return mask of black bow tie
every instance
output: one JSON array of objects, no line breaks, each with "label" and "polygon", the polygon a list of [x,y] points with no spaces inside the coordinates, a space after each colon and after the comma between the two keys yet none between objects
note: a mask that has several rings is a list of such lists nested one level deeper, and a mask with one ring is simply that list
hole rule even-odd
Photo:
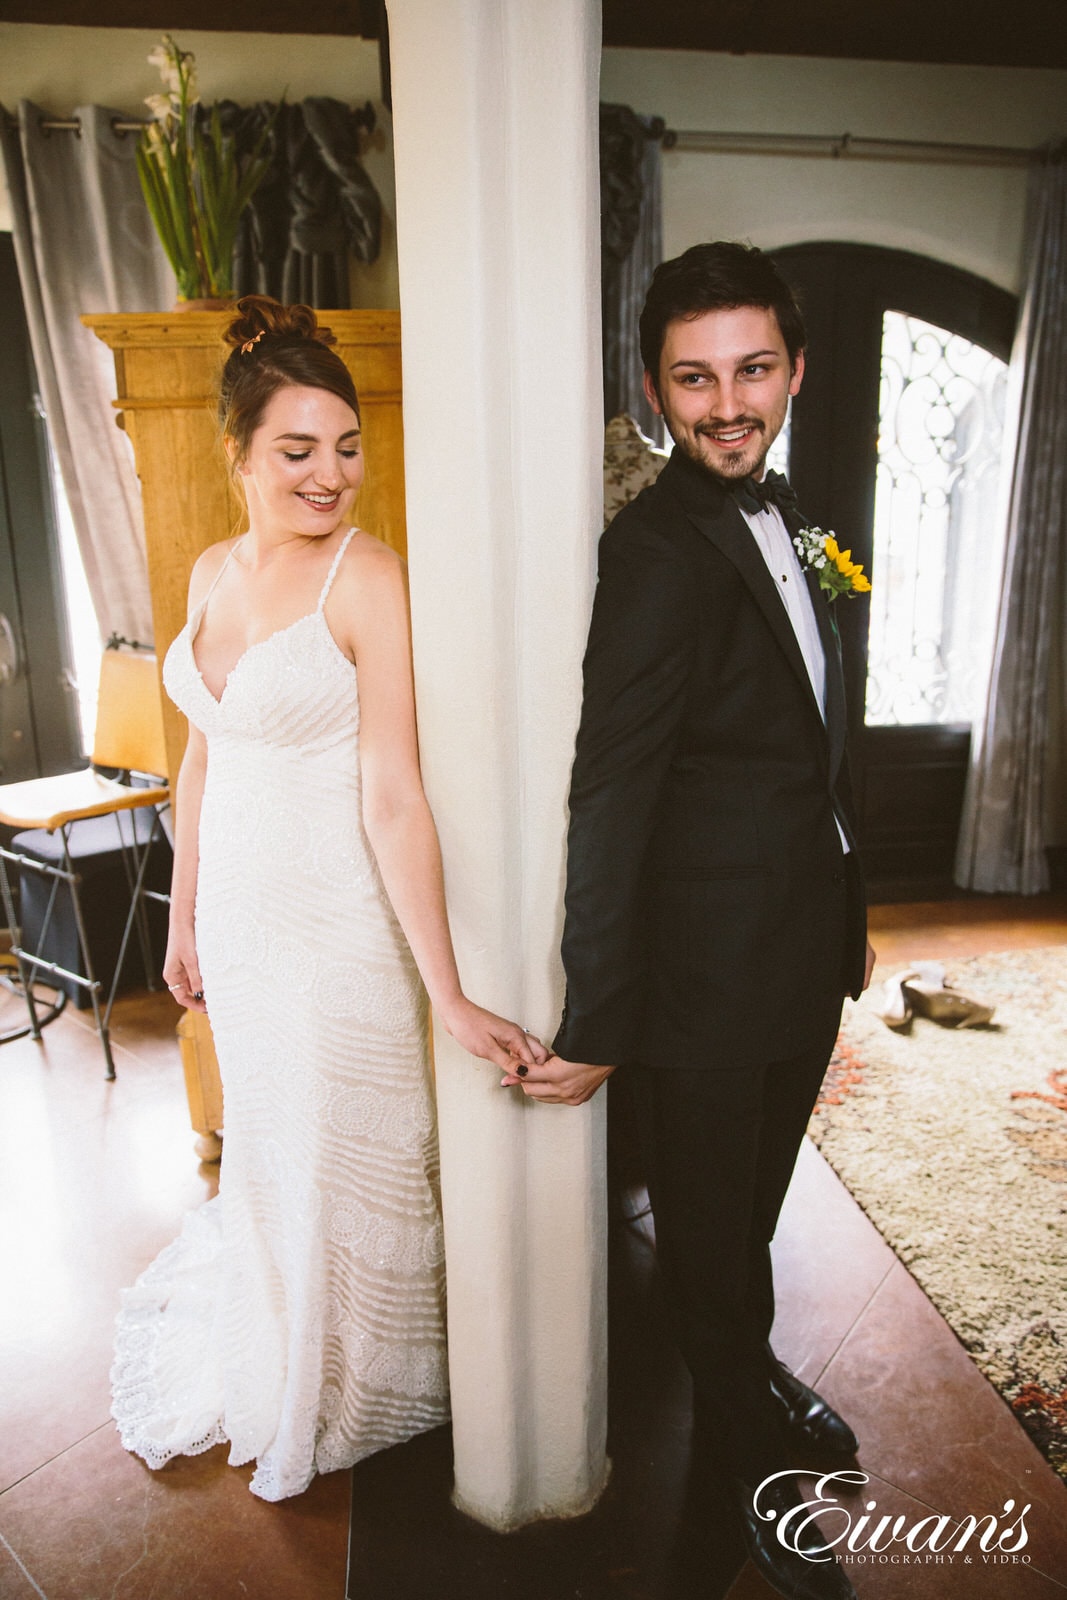
[{"label": "black bow tie", "polygon": [[732,492],[741,510],[750,514],[757,514],[772,504],[782,510],[796,506],[797,496],[782,473],[769,469],[760,481],[750,477],[738,481],[732,485]]}]

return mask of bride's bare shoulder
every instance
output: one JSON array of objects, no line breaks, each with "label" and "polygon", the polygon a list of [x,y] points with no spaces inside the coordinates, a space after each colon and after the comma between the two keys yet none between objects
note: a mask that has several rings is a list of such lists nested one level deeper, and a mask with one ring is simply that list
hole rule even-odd
[{"label": "bride's bare shoulder", "polygon": [[406,561],[396,550],[381,539],[366,530],[357,528],[351,541],[347,555],[353,563],[357,562],[368,566],[373,565],[384,571],[389,568],[406,568]]},{"label": "bride's bare shoulder", "polygon": [[397,551],[372,534],[359,528],[353,537],[338,570],[338,581],[351,595],[377,593],[394,588],[405,588],[407,580],[407,563]]},{"label": "bride's bare shoulder", "polygon": [[208,546],[198,557],[190,573],[188,603],[191,612],[204,599],[229,556],[236,541],[231,538]]},{"label": "bride's bare shoulder", "polygon": [[399,553],[371,534],[359,529],[351,540],[339,567],[328,605],[328,616],[338,642],[352,660],[372,649],[377,650],[382,640],[406,640],[409,636],[407,592],[407,564]]}]

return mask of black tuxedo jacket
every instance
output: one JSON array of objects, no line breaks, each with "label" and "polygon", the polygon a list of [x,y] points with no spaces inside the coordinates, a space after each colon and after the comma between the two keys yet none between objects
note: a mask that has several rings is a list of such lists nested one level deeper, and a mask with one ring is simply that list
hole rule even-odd
[{"label": "black tuxedo jacket", "polygon": [[[584,699],[572,776],[563,956],[568,994],[555,1049],[564,1059],[603,1064],[638,1062],[655,1067],[720,1067],[782,1059],[822,1043],[833,1003],[862,987],[866,928],[846,756],[846,716],[838,637],[828,601],[809,578],[826,661],[826,715],[823,719],[789,618],[765,561],[732,496],[676,449],[657,481],[619,513],[601,539],[598,581],[584,666]],[[834,816],[839,817],[853,850],[844,854]],[[803,521],[786,515],[792,533]]]}]

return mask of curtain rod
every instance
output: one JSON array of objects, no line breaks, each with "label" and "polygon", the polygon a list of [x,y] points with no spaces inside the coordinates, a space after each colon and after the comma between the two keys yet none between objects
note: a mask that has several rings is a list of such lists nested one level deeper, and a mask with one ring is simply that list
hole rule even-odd
[{"label": "curtain rod", "polygon": [[[1040,155],[1040,148],[976,145],[956,143],[870,138],[845,133],[840,135],[805,135],[662,129],[662,134],[654,127],[649,130],[651,137],[660,137],[664,149],[683,152],[755,154],[838,159],[842,158],[1023,167]],[[44,131],[82,132],[79,118],[42,118],[39,126]],[[111,121],[112,131],[119,136],[140,132],[149,122],[116,118]]]},{"label": "curtain rod", "polygon": [[666,130],[662,141],[664,149],[688,152],[720,152],[809,157],[842,158],[1005,166],[1026,166],[1040,154],[1041,149],[873,138],[850,135],[803,135],[690,130]]},{"label": "curtain rod", "polygon": [[[42,116],[38,122],[39,129],[45,132],[72,132],[80,136],[81,132],[80,118],[74,116],[65,118]],[[131,119],[120,116],[112,117],[110,124],[112,132],[120,137],[133,133],[138,133],[151,124],[153,119]],[[357,119],[362,118],[361,126],[366,126],[373,132],[374,122],[366,119],[372,109],[369,100],[363,109],[356,108]],[[17,116],[8,115],[8,126],[17,132],[18,126]]]},{"label": "curtain rod", "polygon": [[[71,131],[80,135],[81,131],[80,119],[76,118],[66,119],[54,119],[42,118],[39,124],[40,129],[47,132],[58,131]],[[111,119],[110,125],[113,133],[119,136],[124,136],[128,133],[138,133],[149,124],[149,119],[141,120],[129,120],[117,117]]]},{"label": "curtain rod", "polygon": [[[60,131],[81,134],[81,122],[77,117],[65,118],[56,118],[42,117],[38,123],[39,129],[46,132]],[[111,119],[110,125],[113,132],[118,136],[122,137],[129,133],[137,133],[150,124],[150,119],[135,120],[116,117]],[[17,131],[19,124],[16,116],[8,115],[8,126],[13,130]]]}]

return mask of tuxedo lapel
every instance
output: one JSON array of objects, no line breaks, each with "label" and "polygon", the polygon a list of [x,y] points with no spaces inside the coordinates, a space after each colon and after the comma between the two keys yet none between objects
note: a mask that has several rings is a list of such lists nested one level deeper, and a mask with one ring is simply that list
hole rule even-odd
[{"label": "tuxedo lapel", "polygon": [[728,500],[721,516],[694,518],[699,528],[733,564],[744,579],[780,646],[798,678],[810,693],[812,706],[822,720],[809,673],[789,615],[750,528],[732,500]]},{"label": "tuxedo lapel", "polygon": [[[819,586],[817,573],[809,566],[804,572],[823,649],[825,664],[825,720],[830,750],[829,769],[831,784],[835,783],[842,760],[847,732],[847,715],[840,638],[831,602]],[[781,512],[788,531],[792,538],[808,523],[802,514],[791,508]]]},{"label": "tuxedo lapel", "polygon": [[823,647],[825,662],[825,718],[830,748],[830,760],[829,769],[831,784],[836,781],[844,750],[847,727],[847,716],[839,634],[829,601],[820,588],[816,573],[809,568],[805,574]]},{"label": "tuxedo lapel", "polygon": [[[676,448],[656,485],[673,489],[691,521],[733,565],[744,580],[785,657],[810,697],[811,706],[822,726],[824,720],[792,622],[755,539],[733,497],[707,480],[707,476],[689,464]],[[827,658],[828,679],[836,656],[836,643],[831,652],[823,633],[824,604],[815,608]],[[829,733],[828,714],[825,726]]]}]

